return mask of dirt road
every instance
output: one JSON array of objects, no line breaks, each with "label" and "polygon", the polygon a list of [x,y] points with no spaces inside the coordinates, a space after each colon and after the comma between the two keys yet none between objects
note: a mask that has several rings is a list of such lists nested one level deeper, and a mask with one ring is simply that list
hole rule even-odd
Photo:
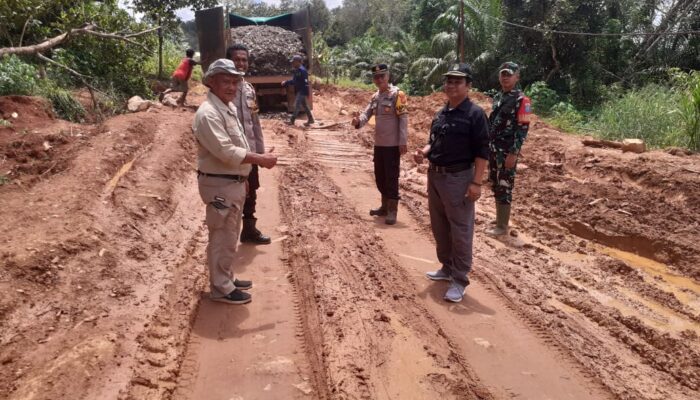
[{"label": "dirt road", "polygon": [[[397,226],[389,227],[366,214],[377,198],[370,169],[371,126],[358,131],[343,123],[324,129],[288,128],[276,119],[263,120],[268,143],[281,155],[279,168],[263,172],[259,208],[260,226],[274,238],[271,246],[240,245],[237,273],[254,280],[253,304],[232,307],[207,301],[204,262],[206,235],[193,172],[194,144],[189,128],[193,111],[162,109],[117,117],[100,126],[80,126],[54,120],[38,101],[5,100],[2,108],[16,107],[27,119],[0,131],[4,171],[11,170],[11,182],[0,187],[2,203],[0,293],[0,397],[11,399],[171,399],[434,399],[693,399],[700,389],[700,256],[697,215],[700,211],[700,156],[676,156],[658,151],[637,155],[582,147],[578,138],[561,134],[536,121],[525,148],[518,178],[514,218],[517,235],[495,241],[482,233],[493,216],[492,196],[478,202],[473,281],[462,304],[446,304],[441,297],[445,286],[428,281],[423,274],[437,266],[428,223],[424,168],[404,159],[401,181],[403,197]],[[338,111],[359,109],[369,93],[324,87],[315,97],[316,113],[326,126],[349,119]],[[424,144],[432,112],[440,105],[441,95],[412,99],[410,146]]]}]

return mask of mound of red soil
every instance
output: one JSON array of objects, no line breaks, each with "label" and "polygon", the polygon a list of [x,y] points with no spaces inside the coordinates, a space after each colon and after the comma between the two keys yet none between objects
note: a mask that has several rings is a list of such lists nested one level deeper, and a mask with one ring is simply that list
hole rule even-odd
[{"label": "mound of red soil", "polygon": [[[0,117],[10,122],[14,128],[18,128],[30,126],[37,126],[37,123],[41,124],[46,120],[52,120],[56,118],[51,105],[49,101],[43,98],[28,96],[0,96]],[[16,113],[16,118],[13,117],[13,113]]]}]

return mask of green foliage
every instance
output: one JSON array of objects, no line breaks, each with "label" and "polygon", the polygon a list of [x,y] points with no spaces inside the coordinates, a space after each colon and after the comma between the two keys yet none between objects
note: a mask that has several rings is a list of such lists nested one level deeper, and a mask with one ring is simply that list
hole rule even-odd
[{"label": "green foliage", "polygon": [[[52,1],[36,0],[4,0],[0,2],[0,47],[9,46],[19,46],[20,42],[24,45],[33,43],[52,35],[47,35],[47,31],[46,26],[56,21],[60,18],[60,14],[66,9],[75,6],[76,0],[56,0]],[[111,1],[113,4],[117,1]]]},{"label": "green foliage", "polygon": [[584,115],[575,108],[571,103],[565,102],[560,102],[551,107],[548,121],[561,130],[568,132],[578,132],[586,129],[584,125],[585,119]]},{"label": "green foliage", "polygon": [[690,73],[684,73],[678,70],[671,71],[673,81],[676,83],[680,96],[680,100],[676,112],[683,122],[683,132],[687,141],[687,147],[692,150],[696,151],[700,151],[700,71],[693,71]]},{"label": "green foliage", "polygon": [[12,122],[11,121],[0,118],[0,127],[10,127],[12,126]]},{"label": "green foliage", "polygon": [[176,14],[176,11],[183,8],[189,8],[193,10],[203,9],[213,7],[217,5],[217,0],[131,0],[135,11],[143,13],[148,19],[161,25],[165,25],[168,30],[176,29],[179,19]]},{"label": "green foliage", "polygon": [[625,138],[642,138],[650,147],[687,146],[687,140],[681,133],[684,125],[676,110],[681,98],[679,92],[669,87],[654,84],[650,84],[639,89],[631,90],[618,98],[607,101],[601,106],[600,111],[586,126],[595,131],[603,138],[613,140],[621,140]]},{"label": "green foliage", "polygon": [[[61,62],[79,72],[94,78],[93,85],[104,88],[114,88],[116,92],[126,97],[130,97],[134,95],[146,96],[150,95],[148,81],[143,69],[143,65],[150,55],[141,48],[120,40],[108,40],[89,35],[78,37],[70,42],[63,50],[58,51],[56,58]],[[144,24],[134,22],[130,14],[114,5],[110,5],[106,3],[88,2],[81,7],[69,9],[62,13],[60,21],[53,24],[54,29],[63,31],[82,24],[86,19],[93,22],[106,31],[115,32],[125,31],[130,32],[137,32],[148,28]],[[156,49],[156,38],[154,34],[134,38],[150,49]],[[48,69],[53,71],[55,75],[65,74],[65,71],[55,71],[57,67],[49,66]],[[75,84],[80,83],[73,78]]]},{"label": "green foliage", "polygon": [[23,61],[18,57],[14,55],[10,55],[0,59],[0,95],[29,95],[33,93],[37,85],[37,71],[34,66]]},{"label": "green foliage", "polygon": [[[474,75],[474,85],[482,87],[487,87],[488,78],[497,66],[493,51],[499,39],[501,26],[493,19],[501,17],[501,0],[465,0],[464,5],[464,61],[471,64]],[[449,0],[445,2],[450,5],[446,10],[437,16],[433,24],[434,35],[432,36],[429,51],[418,58],[412,63],[410,73],[415,76],[411,80],[414,93],[425,93],[435,89],[441,85],[443,79],[442,74],[446,72],[449,66],[459,61],[458,41],[460,6],[460,1]]]},{"label": "green foliage", "polygon": [[361,81],[356,80],[352,80],[348,78],[339,78],[334,81],[334,85],[343,88],[351,88],[367,90],[373,91],[377,89],[373,84],[369,84]]},{"label": "green foliage", "polygon": [[[560,96],[552,89],[548,87],[546,83],[541,81],[531,83],[525,90],[525,94],[531,99],[533,107],[533,111],[538,114],[544,116],[550,115],[553,111],[554,107],[560,104],[561,100]],[[558,110],[562,110],[561,105]]]},{"label": "green foliage", "polygon": [[55,111],[60,118],[74,122],[80,122],[85,118],[86,111],[81,104],[74,99],[69,91],[55,86],[44,88],[43,93],[51,102]]},{"label": "green foliage", "polygon": [[0,174],[0,186],[6,185],[6,184],[10,183],[10,178],[3,174]]}]

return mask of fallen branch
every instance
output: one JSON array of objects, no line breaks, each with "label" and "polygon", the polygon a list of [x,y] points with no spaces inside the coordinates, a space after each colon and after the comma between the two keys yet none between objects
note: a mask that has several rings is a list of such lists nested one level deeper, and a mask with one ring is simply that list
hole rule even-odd
[{"label": "fallen branch", "polygon": [[98,92],[103,93],[96,88],[87,82],[86,78],[91,78],[91,77],[80,73],[70,68],[47,57],[40,53],[37,53],[36,56],[40,59],[53,65],[55,65],[70,72],[79,78],[83,84],[87,87],[90,94],[93,105],[94,110],[98,113],[100,121],[104,120],[104,116],[103,116],[94,92]]},{"label": "fallen branch", "polygon": [[617,148],[622,148],[623,144],[619,142],[611,141],[607,140],[603,140],[583,139],[582,142],[584,146],[594,147],[598,147],[600,148],[604,147]]},{"label": "fallen branch", "polygon": [[69,30],[69,31],[40,43],[29,46],[12,47],[0,48],[0,57],[11,54],[26,55],[40,54],[68,41],[70,38],[81,35],[92,35],[105,38],[124,41],[130,44],[138,46],[146,51],[150,51],[147,47],[131,39],[131,38],[143,35],[157,30],[160,27],[151,28],[141,32],[124,35],[119,35],[112,33],[101,32],[96,30],[98,27],[94,24],[87,24],[82,27]]}]

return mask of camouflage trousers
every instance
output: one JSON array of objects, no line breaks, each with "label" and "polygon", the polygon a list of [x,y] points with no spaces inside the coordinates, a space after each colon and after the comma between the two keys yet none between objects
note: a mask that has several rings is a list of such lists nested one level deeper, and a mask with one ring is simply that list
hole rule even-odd
[{"label": "camouflage trousers", "polygon": [[512,198],[512,192],[514,187],[516,171],[516,165],[512,168],[505,168],[505,162],[508,152],[499,149],[495,150],[492,148],[490,152],[489,161],[489,180],[492,186],[492,190],[497,203],[502,204],[511,204]]}]

